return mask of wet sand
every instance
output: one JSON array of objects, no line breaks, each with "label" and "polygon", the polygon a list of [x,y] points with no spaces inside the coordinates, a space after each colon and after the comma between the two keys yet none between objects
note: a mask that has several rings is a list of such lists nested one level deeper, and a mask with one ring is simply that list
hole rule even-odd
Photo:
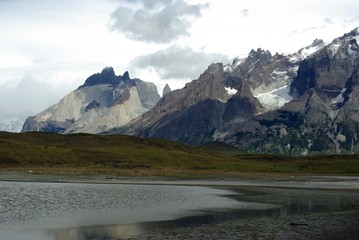
[{"label": "wet sand", "polygon": [[[124,178],[109,176],[85,177],[60,176],[2,173],[0,177],[2,181],[29,181],[62,182],[133,184],[200,186],[230,190],[233,194],[225,196],[240,201],[269,204],[275,207],[264,209],[231,209],[206,212],[170,221],[141,223],[133,225],[101,226],[96,227],[92,226],[82,228],[78,237],[72,239],[313,239],[358,239],[359,233],[359,177],[355,176],[273,176],[237,177],[233,178],[223,177],[213,177],[209,179],[139,178]],[[64,236],[70,233],[73,229],[63,229],[58,231]]]}]

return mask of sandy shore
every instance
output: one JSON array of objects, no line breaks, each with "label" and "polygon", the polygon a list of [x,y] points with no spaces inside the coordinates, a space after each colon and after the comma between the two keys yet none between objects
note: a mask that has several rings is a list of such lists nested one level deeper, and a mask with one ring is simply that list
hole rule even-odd
[{"label": "sandy shore", "polygon": [[252,176],[248,174],[235,176],[210,176],[172,177],[132,177],[108,175],[97,175],[93,176],[83,175],[63,175],[37,174],[29,172],[25,173],[13,172],[0,172],[0,181],[12,181],[35,182],[57,182],[90,183],[128,184],[175,185],[213,186],[223,186],[236,187],[240,186],[265,187],[299,188],[318,189],[322,189],[359,190],[359,176],[313,176],[305,175],[301,176],[279,175],[263,175],[253,174]]}]

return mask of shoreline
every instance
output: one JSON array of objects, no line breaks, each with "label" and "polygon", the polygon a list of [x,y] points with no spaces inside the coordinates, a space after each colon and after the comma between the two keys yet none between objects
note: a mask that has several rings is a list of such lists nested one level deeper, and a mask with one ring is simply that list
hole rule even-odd
[{"label": "shoreline", "polygon": [[286,188],[309,189],[347,190],[359,191],[359,176],[353,176],[331,175],[327,176],[317,175],[275,175],[260,175],[262,174],[232,176],[220,175],[176,176],[133,176],[99,175],[66,175],[44,174],[29,173],[9,172],[0,172],[0,181],[17,182],[38,182],[61,183],[101,184],[126,184],[149,185],[174,185],[197,186],[228,187],[265,187]]}]

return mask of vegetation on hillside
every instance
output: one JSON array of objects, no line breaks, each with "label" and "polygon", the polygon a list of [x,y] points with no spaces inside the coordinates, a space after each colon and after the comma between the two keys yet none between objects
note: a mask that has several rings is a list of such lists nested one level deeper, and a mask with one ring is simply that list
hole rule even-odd
[{"label": "vegetation on hillside", "polygon": [[173,175],[180,176],[213,174],[218,175],[233,175],[244,173],[307,174],[311,173],[322,174],[359,174],[359,155],[329,155],[294,158],[272,155],[259,155],[247,154],[226,144],[216,142],[210,143],[198,148],[188,146],[175,142],[159,139],[144,139],[131,136],[115,135],[97,135],[83,134],[63,135],[51,133],[38,132],[20,133],[20,134],[0,132],[0,171],[31,171],[40,173],[63,174],[103,174],[126,175]]}]

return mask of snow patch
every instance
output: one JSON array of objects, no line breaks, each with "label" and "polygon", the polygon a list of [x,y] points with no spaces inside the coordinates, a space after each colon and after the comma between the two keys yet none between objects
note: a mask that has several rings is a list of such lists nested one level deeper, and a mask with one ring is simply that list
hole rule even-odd
[{"label": "snow patch", "polygon": [[244,62],[246,59],[247,58],[240,58],[238,57],[234,59],[232,64],[232,68],[234,69]]},{"label": "snow patch", "polygon": [[297,53],[290,55],[289,60],[292,63],[297,63],[307,58],[324,47],[325,45],[325,43],[324,42],[318,43],[317,44],[315,40],[314,43],[311,45],[307,47],[300,49]]},{"label": "snow patch", "polygon": [[238,90],[231,87],[227,87],[229,88],[225,87],[226,92],[227,90],[228,95],[235,95],[238,91]]},{"label": "snow patch", "polygon": [[343,88],[340,94],[334,98],[333,98],[331,102],[333,103],[331,104],[343,104],[344,100],[344,95],[343,97],[344,92],[348,89],[344,88]]},{"label": "snow patch", "polygon": [[339,49],[342,44],[340,41],[336,41],[338,42],[334,42],[328,46],[328,48],[332,54],[332,56],[336,55],[336,53],[337,53]]},{"label": "snow patch", "polygon": [[233,68],[232,65],[228,64],[223,67],[223,71],[226,72],[232,73],[233,72]]},{"label": "snow patch", "polygon": [[276,80],[282,80],[286,82],[289,80],[288,72],[286,70],[282,71],[278,70],[278,68],[276,69],[271,73],[271,77]]},{"label": "snow patch", "polygon": [[255,96],[259,101],[262,105],[264,107],[269,110],[274,110],[278,109],[293,99],[289,94],[289,86],[284,86],[266,93],[259,94]]},{"label": "snow patch", "polygon": [[356,57],[358,54],[358,50],[353,50],[353,48],[350,44],[348,47],[348,53],[350,57]]},{"label": "snow patch", "polygon": [[328,111],[328,115],[332,122],[333,121],[337,118],[338,114],[339,116],[340,109],[334,110],[329,109]]},{"label": "snow patch", "polygon": [[311,46],[313,47],[305,48],[300,52],[302,57],[305,58],[309,57],[311,55],[320,49],[322,48],[319,46]]}]

